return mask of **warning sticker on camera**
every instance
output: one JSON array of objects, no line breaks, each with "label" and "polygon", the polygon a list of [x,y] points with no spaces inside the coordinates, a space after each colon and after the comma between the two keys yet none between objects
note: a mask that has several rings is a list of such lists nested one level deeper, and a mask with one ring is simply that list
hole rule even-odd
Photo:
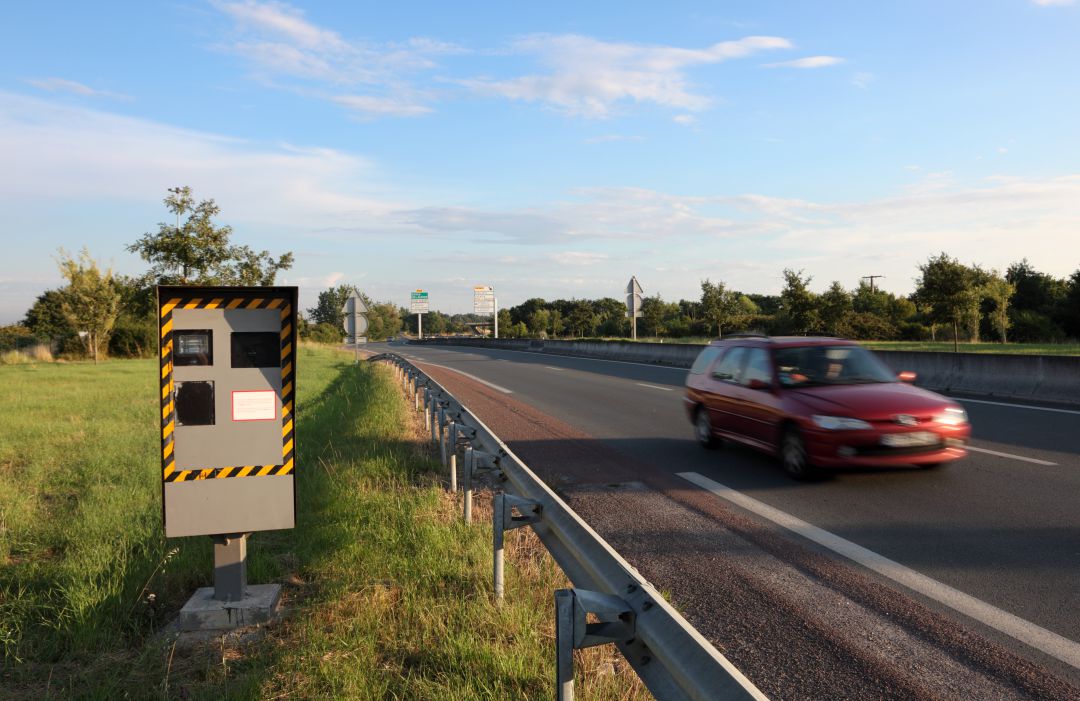
[{"label": "warning sticker on camera", "polygon": [[249,391],[232,391],[232,421],[252,421],[273,420],[277,419],[277,396],[274,390],[253,390]]}]

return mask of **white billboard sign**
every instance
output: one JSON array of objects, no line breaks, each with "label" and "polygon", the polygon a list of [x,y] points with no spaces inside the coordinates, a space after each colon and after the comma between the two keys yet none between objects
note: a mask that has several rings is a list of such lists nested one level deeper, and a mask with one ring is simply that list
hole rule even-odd
[{"label": "white billboard sign", "polygon": [[416,313],[421,314],[429,312],[429,300],[427,291],[417,290],[411,293],[410,308],[410,313]]},{"label": "white billboard sign", "polygon": [[474,314],[495,314],[495,296],[493,286],[474,286]]}]

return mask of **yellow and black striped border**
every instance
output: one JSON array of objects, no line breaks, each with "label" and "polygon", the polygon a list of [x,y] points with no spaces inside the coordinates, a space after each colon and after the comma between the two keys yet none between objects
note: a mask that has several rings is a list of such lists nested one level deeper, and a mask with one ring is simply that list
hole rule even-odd
[{"label": "yellow and black striped border", "polygon": [[[178,482],[225,478],[291,474],[294,470],[294,411],[295,377],[294,350],[295,341],[294,314],[295,295],[279,288],[253,288],[244,291],[213,289],[207,295],[203,289],[160,288],[158,301],[160,338],[161,440],[163,482]],[[282,438],[282,463],[274,465],[252,465],[183,470],[176,470],[174,450],[175,410],[173,399],[173,309],[280,309],[281,318]]]}]

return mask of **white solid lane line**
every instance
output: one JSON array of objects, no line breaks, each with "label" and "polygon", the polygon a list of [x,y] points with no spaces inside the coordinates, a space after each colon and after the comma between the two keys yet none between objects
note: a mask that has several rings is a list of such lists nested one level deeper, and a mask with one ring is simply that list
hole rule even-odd
[{"label": "white solid lane line", "polygon": [[876,553],[694,472],[684,472],[677,475],[715,495],[854,561],[887,578],[1002,632],[1073,667],[1080,669],[1080,644],[935,580]]},{"label": "white solid lane line", "polygon": [[551,370],[562,371],[566,368],[562,368],[553,366],[543,366],[546,368]]},{"label": "white solid lane line", "polygon": [[1041,411],[1080,415],[1080,410],[1074,410],[1046,407],[994,401],[954,397],[949,397],[955,401],[1001,406],[1006,407],[1027,409]]},{"label": "white solid lane line", "polygon": [[639,382],[634,383],[640,386],[663,391],[673,391],[674,388],[665,387]]},{"label": "white solid lane line", "polygon": [[513,394],[512,390],[506,388],[490,382],[469,373],[450,367],[419,360],[427,365],[444,369],[457,373],[498,391],[505,394]]},{"label": "white solid lane line", "polygon": [[969,444],[966,447],[968,450],[991,455],[1047,466],[1057,466],[1058,463],[1029,457],[976,447]]}]

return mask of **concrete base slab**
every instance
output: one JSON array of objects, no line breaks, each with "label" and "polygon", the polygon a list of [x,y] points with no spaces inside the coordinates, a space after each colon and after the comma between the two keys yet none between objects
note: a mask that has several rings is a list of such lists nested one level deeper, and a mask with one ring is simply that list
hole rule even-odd
[{"label": "concrete base slab", "polygon": [[247,585],[247,594],[242,600],[226,602],[214,599],[214,587],[206,587],[198,589],[181,610],[177,623],[180,631],[223,631],[269,623],[277,617],[280,602],[281,588],[280,584]]}]

